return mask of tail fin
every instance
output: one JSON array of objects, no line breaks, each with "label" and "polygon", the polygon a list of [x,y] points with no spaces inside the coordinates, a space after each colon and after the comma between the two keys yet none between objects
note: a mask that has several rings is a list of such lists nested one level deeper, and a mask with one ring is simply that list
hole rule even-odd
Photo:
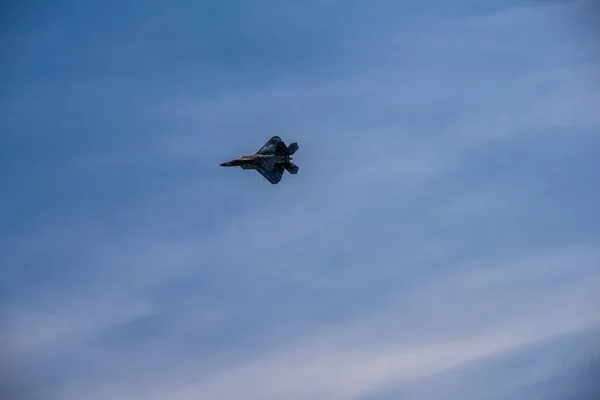
[{"label": "tail fin", "polygon": [[293,143],[291,143],[288,147],[288,151],[290,155],[294,154],[298,149],[299,147],[297,143],[295,142]]},{"label": "tail fin", "polygon": [[293,163],[288,163],[290,164],[285,165],[285,169],[291,174],[297,174],[299,167]]}]

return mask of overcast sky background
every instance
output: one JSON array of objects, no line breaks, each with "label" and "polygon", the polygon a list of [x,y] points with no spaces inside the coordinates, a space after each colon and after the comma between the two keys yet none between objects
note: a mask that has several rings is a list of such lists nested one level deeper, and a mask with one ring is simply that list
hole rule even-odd
[{"label": "overcast sky background", "polygon": [[[1,6],[0,159],[0,225],[2,381],[5,394],[52,400],[153,399],[378,399],[547,399],[550,395],[590,389],[599,327],[600,197],[600,116],[598,32],[583,2],[551,1],[302,1],[107,1],[33,1]],[[294,159],[301,169],[274,186],[253,171],[219,167],[220,163],[258,150],[273,134],[301,146]]]}]

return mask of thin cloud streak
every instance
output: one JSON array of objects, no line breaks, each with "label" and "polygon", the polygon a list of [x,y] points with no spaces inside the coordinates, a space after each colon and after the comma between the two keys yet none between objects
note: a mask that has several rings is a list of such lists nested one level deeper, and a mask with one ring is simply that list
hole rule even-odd
[{"label": "thin cloud streak", "polygon": [[[148,392],[138,392],[131,388],[114,388],[110,393],[112,398],[152,398],[151,392],[158,398],[184,399],[205,396],[212,398],[233,398],[243,396],[249,398],[307,398],[313,396],[321,398],[358,398],[373,391],[404,385],[477,360],[493,357],[506,352],[592,327],[597,327],[600,322],[592,310],[579,314],[571,313],[586,303],[585,292],[590,296],[599,281],[598,277],[584,290],[577,286],[562,292],[561,299],[552,298],[553,293],[546,293],[533,308],[528,304],[515,305],[509,315],[504,309],[505,323],[487,325],[484,320],[495,320],[494,312],[488,313],[484,319],[478,318],[479,328],[453,333],[454,328],[464,326],[461,320],[454,320],[455,327],[446,326],[446,333],[423,341],[417,330],[413,336],[397,336],[404,325],[410,325],[414,322],[393,311],[398,305],[385,306],[382,315],[331,327],[323,332],[310,334],[303,342],[287,344],[280,349],[271,349],[240,365],[235,364],[219,373],[202,372],[204,377],[182,389],[166,389],[181,386],[182,381],[175,372],[169,385],[169,376],[164,376],[167,382]],[[450,304],[460,307],[469,306],[453,299],[452,293],[476,293],[487,288],[477,283],[489,276],[489,267],[480,272],[472,271],[447,282],[438,281],[413,288],[420,296],[411,298],[411,303],[424,304],[425,297],[437,308],[445,308],[447,313]],[[517,282],[524,279],[517,271],[535,269],[544,264],[544,259],[551,260],[554,266],[546,270],[546,274],[555,275],[585,261],[589,267],[597,258],[592,249],[575,252],[568,248],[563,254],[550,254],[528,259],[511,261],[493,268],[503,279]],[[580,303],[564,304],[563,298],[578,298]],[[439,315],[441,310],[431,309],[421,315]],[[485,310],[499,298],[489,297],[490,304],[482,304]],[[486,284],[491,288],[497,285],[498,279]],[[415,328],[428,331],[432,328],[416,325]],[[189,360],[203,370],[202,363]],[[533,283],[537,280],[534,275],[526,281]],[[373,337],[379,337],[377,345],[371,341]],[[544,313],[545,309],[553,310],[552,314]],[[580,256],[586,252],[589,256],[584,259]],[[394,313],[400,317],[392,320]]]}]

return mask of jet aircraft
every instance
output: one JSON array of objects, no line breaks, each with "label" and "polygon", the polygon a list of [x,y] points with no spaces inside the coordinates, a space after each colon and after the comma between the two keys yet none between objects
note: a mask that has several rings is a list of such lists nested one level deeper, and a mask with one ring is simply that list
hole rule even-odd
[{"label": "jet aircraft", "polygon": [[256,170],[272,184],[279,184],[285,169],[291,174],[296,174],[300,168],[292,162],[292,155],[297,151],[299,147],[297,143],[292,143],[287,147],[279,136],[273,136],[257,153],[248,155],[220,164],[225,167],[234,166],[239,166],[243,169],[252,169]]}]

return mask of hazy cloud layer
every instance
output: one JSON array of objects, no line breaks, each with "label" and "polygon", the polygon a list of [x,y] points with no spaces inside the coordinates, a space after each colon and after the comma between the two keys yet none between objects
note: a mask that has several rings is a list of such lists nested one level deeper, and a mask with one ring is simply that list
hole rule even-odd
[{"label": "hazy cloud layer", "polygon": [[[68,2],[51,9],[13,6],[13,19],[0,36],[5,84],[0,90],[3,138],[0,201],[2,336],[8,367],[0,366],[7,390],[45,399],[315,399],[466,399],[541,398],[549,392],[566,391],[598,346],[592,339],[598,326],[599,167],[598,61],[593,24],[585,23],[583,2],[459,2],[455,4],[379,1],[355,6],[339,1],[292,3],[232,1],[218,5],[134,1],[83,6]],[[301,144],[296,159],[301,171],[273,187],[254,172],[218,167],[219,162],[257,150],[274,133]]]}]

